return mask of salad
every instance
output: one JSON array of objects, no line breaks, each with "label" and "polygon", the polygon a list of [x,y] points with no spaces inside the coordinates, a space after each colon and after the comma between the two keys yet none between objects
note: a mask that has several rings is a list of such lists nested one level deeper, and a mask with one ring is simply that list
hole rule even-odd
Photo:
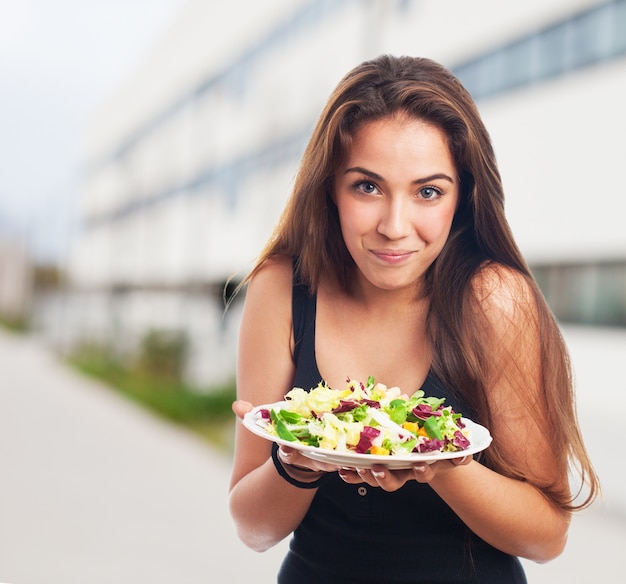
[{"label": "salad", "polygon": [[378,455],[406,455],[411,453],[452,452],[467,449],[470,445],[470,433],[463,422],[461,414],[444,405],[445,398],[426,397],[421,389],[409,397],[397,387],[389,388],[369,377],[366,384],[348,378],[347,387],[342,390],[333,389],[323,383],[308,391],[295,387],[286,394],[285,401],[278,405],[261,409],[259,422],[266,432],[285,440],[334,451]]}]

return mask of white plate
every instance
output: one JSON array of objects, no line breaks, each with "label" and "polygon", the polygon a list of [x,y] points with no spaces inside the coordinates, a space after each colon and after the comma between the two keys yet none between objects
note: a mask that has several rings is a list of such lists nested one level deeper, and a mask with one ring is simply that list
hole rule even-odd
[{"label": "white plate", "polygon": [[270,441],[293,448],[299,451],[305,456],[315,460],[350,468],[369,468],[376,464],[381,464],[390,469],[403,469],[410,468],[414,463],[425,462],[429,463],[440,460],[447,460],[475,454],[487,448],[492,440],[490,433],[486,428],[466,418],[461,418],[470,433],[471,446],[466,449],[454,452],[445,452],[413,453],[405,455],[390,455],[386,456],[335,451],[286,440],[270,434],[264,428],[265,421],[259,412],[263,409],[281,409],[286,407],[286,402],[278,402],[274,404],[257,406],[245,415],[243,421],[245,427],[255,434]]}]

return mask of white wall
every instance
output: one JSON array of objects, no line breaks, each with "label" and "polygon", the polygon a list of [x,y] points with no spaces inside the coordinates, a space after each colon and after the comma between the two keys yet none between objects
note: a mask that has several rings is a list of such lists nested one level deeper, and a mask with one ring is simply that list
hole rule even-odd
[{"label": "white wall", "polygon": [[[595,0],[561,0],[503,4],[495,0],[390,2],[346,1],[311,16],[311,23],[280,39],[242,69],[240,78],[223,82],[157,125],[120,158],[106,157],[210,75],[227,70],[230,63],[308,3],[279,0],[263,3],[238,2],[217,4],[191,0],[170,32],[146,58],[145,64],[94,116],[87,132],[85,158],[96,163],[83,184],[80,206],[83,217],[96,217],[184,184],[203,168],[216,169],[281,138],[311,127],[331,90],[345,72],[360,61],[384,52],[430,56],[450,66],[579,9],[599,3]],[[624,199],[609,169],[619,167],[619,149],[613,146],[610,132],[619,137],[626,123],[621,107],[626,89],[626,62],[622,60],[478,103],[494,140],[506,188],[510,220],[522,247],[531,261],[600,258],[626,255],[626,232],[618,222]],[[297,156],[270,168],[259,168],[250,176],[235,176],[233,185],[209,183],[189,196],[175,196],[95,229],[86,229],[74,249],[70,265],[75,281],[88,285],[217,279],[247,268],[269,234],[288,194],[297,166]]]},{"label": "white wall", "polygon": [[626,135],[626,58],[566,76],[484,103],[482,109],[484,118],[491,132],[506,189],[508,214],[515,234],[529,261],[540,262],[626,258],[626,231],[623,218],[626,211],[626,185],[621,178],[624,161],[622,137]]}]

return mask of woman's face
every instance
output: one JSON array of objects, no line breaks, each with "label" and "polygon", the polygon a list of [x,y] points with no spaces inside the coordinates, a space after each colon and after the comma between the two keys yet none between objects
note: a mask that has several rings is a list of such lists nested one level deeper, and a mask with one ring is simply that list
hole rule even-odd
[{"label": "woman's face", "polygon": [[457,172],[444,135],[438,128],[421,120],[401,115],[366,123],[354,134],[351,148],[335,176],[334,200],[337,206],[344,241],[359,270],[361,281],[377,288],[388,290],[396,290],[415,286],[441,251],[448,237],[459,196],[459,188]]}]

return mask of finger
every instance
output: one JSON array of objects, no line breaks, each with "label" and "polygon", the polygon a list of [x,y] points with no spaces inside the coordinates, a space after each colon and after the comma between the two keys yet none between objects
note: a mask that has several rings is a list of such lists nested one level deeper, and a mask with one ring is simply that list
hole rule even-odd
[{"label": "finger", "polygon": [[430,481],[434,475],[431,465],[427,464],[417,464],[412,467],[413,476],[416,481],[421,483],[425,483]]},{"label": "finger", "polygon": [[408,481],[414,479],[411,469],[390,469],[383,465],[373,465],[370,470],[372,478],[376,480],[378,486],[389,493],[399,489]]},{"label": "finger", "polygon": [[374,467],[370,470],[372,475],[378,482],[383,481],[387,478],[387,474],[385,471],[384,467]]},{"label": "finger", "polygon": [[371,486],[378,486],[376,479],[372,475],[371,470],[367,468],[357,468],[356,470],[358,475],[362,480],[364,482]]},{"label": "finger", "polygon": [[252,410],[253,405],[249,402],[242,400],[235,400],[232,405],[232,410],[241,420],[245,415],[245,414]]},{"label": "finger", "polygon": [[371,470],[372,477],[376,480],[379,487],[388,492],[393,492],[400,488],[406,481],[406,476],[404,471],[392,471],[384,467],[373,467]]},{"label": "finger", "polygon": [[278,456],[282,463],[302,469],[307,469],[316,471],[319,470],[326,470],[321,468],[315,462],[299,453],[297,450],[288,446],[281,445],[278,450]]},{"label": "finger", "polygon": [[464,457],[452,459],[452,463],[456,466],[460,466],[469,464],[472,460],[472,457],[469,455],[462,456]]},{"label": "finger", "polygon": [[363,482],[363,481],[356,471],[351,469],[341,468],[337,470],[341,479],[345,482],[349,484],[359,484]]},{"label": "finger", "polygon": [[278,455],[282,462],[293,465],[298,458],[296,451],[292,448],[282,445],[278,448]]}]

